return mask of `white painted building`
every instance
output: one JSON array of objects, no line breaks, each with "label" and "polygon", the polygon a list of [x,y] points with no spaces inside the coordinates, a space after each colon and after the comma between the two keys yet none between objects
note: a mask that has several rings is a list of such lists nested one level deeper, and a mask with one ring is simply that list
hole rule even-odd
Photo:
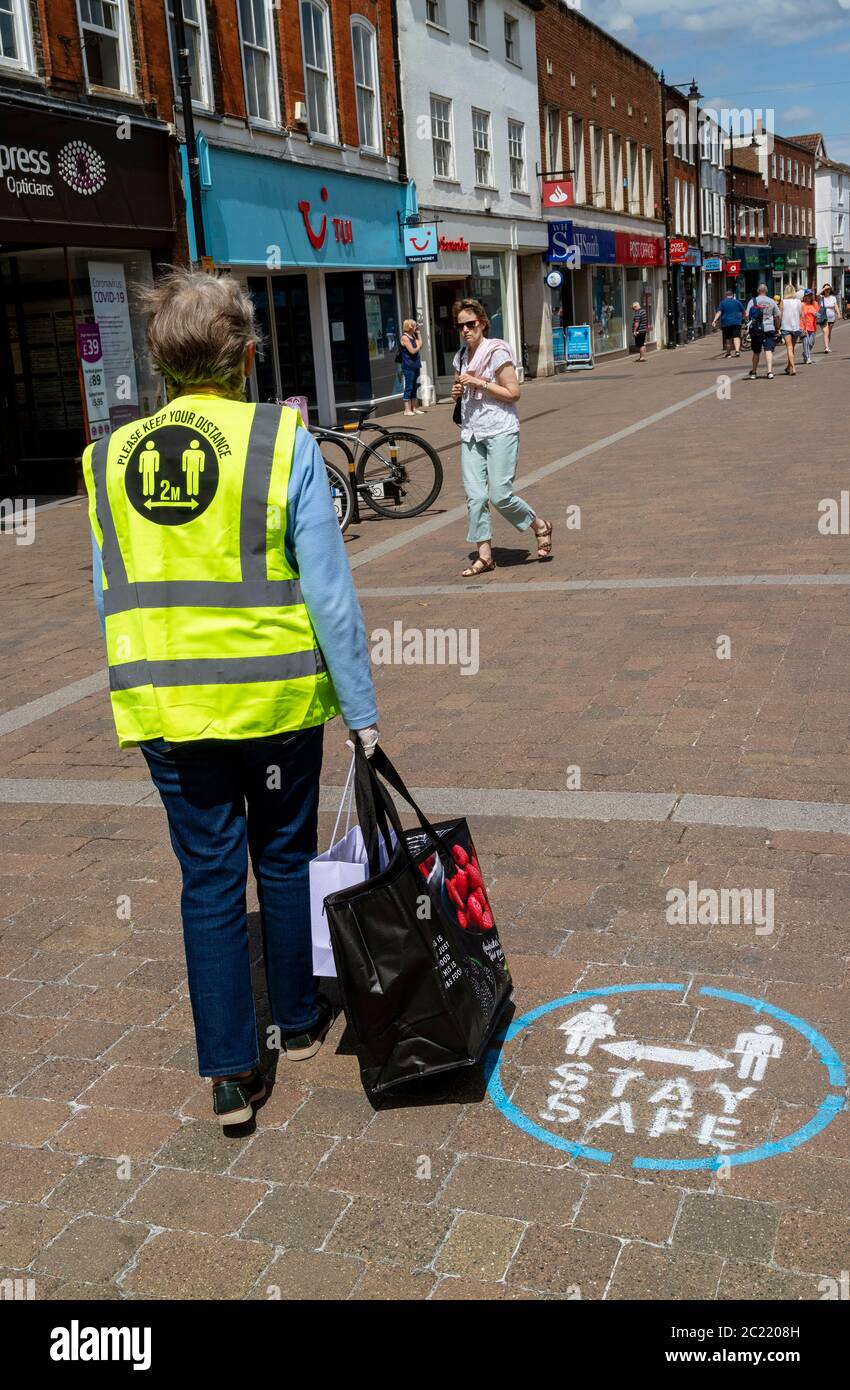
[{"label": "white painted building", "polygon": [[822,153],[815,157],[815,225],[817,241],[817,290],[829,283],[839,299],[850,296],[850,229],[847,224],[850,217],[850,166],[829,159],[821,144]]},{"label": "white painted building", "polygon": [[700,121],[700,220],[702,261],[701,290],[702,308],[701,322],[708,328],[724,292],[725,281],[727,176],[726,171],[726,140],[722,128],[713,117],[703,112]]},{"label": "white painted building", "polygon": [[448,394],[453,379],[452,360],[459,341],[450,310],[454,300],[469,295],[482,301],[492,321],[491,335],[509,341],[521,365],[523,339],[539,340],[543,313],[543,268],[540,256],[548,243],[542,219],[538,172],[541,166],[535,15],[541,0],[397,0],[397,14],[408,172],[415,184],[422,223],[438,220],[439,261],[414,266],[415,310],[423,335],[422,393],[426,404]]}]

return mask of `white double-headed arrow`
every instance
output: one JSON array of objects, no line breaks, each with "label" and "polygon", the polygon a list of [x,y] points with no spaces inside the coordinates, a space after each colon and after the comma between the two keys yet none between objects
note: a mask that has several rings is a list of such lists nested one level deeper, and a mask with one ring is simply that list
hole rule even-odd
[{"label": "white double-headed arrow", "polygon": [[693,1051],[670,1047],[647,1045],[634,1041],[617,1042],[600,1044],[602,1049],[620,1058],[630,1061],[650,1060],[668,1062],[697,1071],[704,1071],[731,1067],[733,1063],[703,1048]]}]

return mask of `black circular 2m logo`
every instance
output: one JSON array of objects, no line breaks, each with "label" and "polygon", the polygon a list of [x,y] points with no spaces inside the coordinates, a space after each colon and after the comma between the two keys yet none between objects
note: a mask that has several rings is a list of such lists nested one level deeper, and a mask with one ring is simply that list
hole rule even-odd
[{"label": "black circular 2m logo", "polygon": [[218,460],[213,449],[200,434],[183,425],[166,425],[155,431],[136,445],[125,466],[125,485],[129,501],[140,515],[160,525],[181,525],[201,515],[213,501],[219,482]]}]

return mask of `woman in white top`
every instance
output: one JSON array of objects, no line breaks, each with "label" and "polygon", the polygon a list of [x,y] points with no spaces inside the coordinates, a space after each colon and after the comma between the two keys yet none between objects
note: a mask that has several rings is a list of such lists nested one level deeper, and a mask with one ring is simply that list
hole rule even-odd
[{"label": "woman in white top", "polygon": [[837,300],[831,285],[828,283],[823,286],[819,299],[820,308],[826,313],[826,319],[823,324],[824,348],[826,353],[831,353],[830,341],[833,328],[837,315]]},{"label": "woman in white top", "polygon": [[483,305],[475,299],[463,299],[453,305],[453,317],[463,344],[454,359],[455,380],[451,396],[460,406],[462,480],[466,494],[469,520],[468,540],[477,545],[478,555],[474,562],[462,571],[462,577],[474,577],[496,569],[491,548],[492,532],[490,504],[520,532],[532,528],[537,541],[537,560],[548,560],[552,553],[552,524],[536,516],[530,505],[513,491],[518,460],[519,420],[516,404],[520,394],[513,351],[507,341],[486,337],[491,322]]},{"label": "woman in white top", "polygon": [[795,287],[787,284],[781,304],[781,324],[780,328],[786,347],[788,362],[784,370],[785,374],[796,375],[795,346],[802,336],[801,302],[797,295]]}]

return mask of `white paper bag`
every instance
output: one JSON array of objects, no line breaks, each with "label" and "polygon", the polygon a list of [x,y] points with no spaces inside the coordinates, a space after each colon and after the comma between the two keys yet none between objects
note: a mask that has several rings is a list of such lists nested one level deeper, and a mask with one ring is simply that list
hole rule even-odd
[{"label": "white paper bag", "polygon": [[[336,977],[336,973],[324,900],[332,893],[365,881],[369,873],[367,852],[359,825],[349,828],[353,790],[354,758],[352,762],[332,835],[330,848],[309,863],[311,927],[314,975],[322,977]],[[334,841],[347,798],[346,834],[338,841]],[[379,836],[379,861],[382,869],[386,867],[387,856],[383,838]],[[392,841],[396,835],[391,831]]]}]

